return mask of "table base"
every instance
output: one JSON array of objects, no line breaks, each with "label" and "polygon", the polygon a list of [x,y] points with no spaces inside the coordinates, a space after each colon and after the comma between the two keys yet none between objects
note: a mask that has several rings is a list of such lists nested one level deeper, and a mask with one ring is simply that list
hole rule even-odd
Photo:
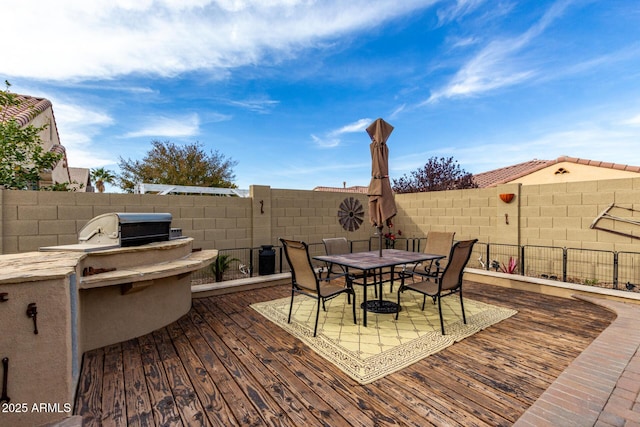
[{"label": "table base", "polygon": [[[381,314],[389,314],[396,313],[401,311],[401,307],[396,303],[390,301],[382,300],[373,300],[366,302],[366,310],[370,312]],[[364,301],[361,305],[361,308],[365,309],[365,304]]]}]

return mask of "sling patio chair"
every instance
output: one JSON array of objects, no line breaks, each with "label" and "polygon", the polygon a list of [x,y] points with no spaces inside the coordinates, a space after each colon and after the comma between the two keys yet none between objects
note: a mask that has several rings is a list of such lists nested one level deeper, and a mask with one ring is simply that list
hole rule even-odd
[{"label": "sling patio chair", "polygon": [[355,297],[355,293],[351,285],[350,281],[345,281],[345,285],[334,284],[329,281],[324,280],[320,277],[321,273],[316,273],[310,258],[308,245],[304,242],[300,241],[281,239],[280,240],[283,246],[286,258],[291,268],[292,288],[291,302],[288,319],[288,323],[291,323],[291,318],[293,306],[293,300],[296,293],[302,294],[318,300],[314,332],[313,337],[317,335],[318,322],[321,304],[326,312],[325,301],[332,299],[343,293],[353,297],[353,312],[354,324],[357,323],[356,316]]},{"label": "sling patio chair", "polygon": [[[398,305],[400,305],[400,294],[405,291],[414,291],[423,294],[422,312],[425,308],[426,297],[429,296],[433,299],[434,305],[437,299],[442,335],[445,335],[444,324],[442,313],[441,298],[450,295],[459,294],[460,302],[462,311],[463,321],[466,325],[466,318],[464,308],[462,292],[463,277],[464,269],[470,258],[473,247],[477,240],[460,241],[455,243],[451,248],[449,256],[449,261],[441,275],[434,277],[429,277],[419,282],[409,283],[405,282],[406,274],[401,274],[401,285],[398,291]],[[396,320],[398,319],[399,311],[396,315]]]},{"label": "sling patio chair", "polygon": [[[427,235],[427,240],[423,252],[427,254],[441,255],[447,257],[449,256],[453,243],[455,232],[446,232],[430,231]],[[448,263],[448,258],[444,258],[439,260],[431,260],[411,266],[411,271],[407,268],[404,272],[418,276],[418,279],[433,277],[434,278],[439,276]]]},{"label": "sling patio chair", "polygon": [[[360,270],[351,269],[349,272],[344,266],[327,263],[327,275],[325,280],[331,280],[342,277],[358,285],[363,285],[363,283],[356,280],[363,278],[365,273]],[[327,255],[339,255],[346,254],[351,252],[347,238],[341,237],[335,238],[323,238],[323,243],[325,247],[325,251]],[[375,297],[377,297],[377,287],[374,286],[375,292]]]}]

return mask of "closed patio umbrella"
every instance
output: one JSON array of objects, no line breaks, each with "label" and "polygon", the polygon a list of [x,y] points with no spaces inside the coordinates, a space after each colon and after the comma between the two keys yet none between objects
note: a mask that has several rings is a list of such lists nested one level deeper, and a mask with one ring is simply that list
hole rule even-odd
[{"label": "closed patio umbrella", "polygon": [[394,127],[386,122],[382,119],[378,117],[366,130],[372,140],[370,147],[372,162],[372,178],[368,189],[370,222],[378,228],[380,244],[380,256],[382,256],[382,229],[385,225],[390,225],[390,220],[396,215],[397,210],[388,174],[388,148],[386,142],[392,132]]}]

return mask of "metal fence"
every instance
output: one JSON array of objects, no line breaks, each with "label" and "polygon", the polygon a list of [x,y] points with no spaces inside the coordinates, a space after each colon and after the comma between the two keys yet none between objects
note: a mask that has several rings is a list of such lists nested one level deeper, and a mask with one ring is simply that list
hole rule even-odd
[{"label": "metal fence", "polygon": [[[622,252],[556,247],[549,246],[492,244],[478,242],[475,246],[468,265],[469,267],[586,285],[635,292],[640,292],[640,253],[632,252]],[[220,250],[219,254],[229,256],[229,268],[224,272],[223,281],[291,271],[281,247],[275,245],[271,251],[263,247]],[[399,238],[392,244],[393,248],[419,252],[425,246],[426,238],[413,239]],[[366,240],[349,241],[352,252],[378,250],[380,245],[377,236]],[[210,267],[195,272],[192,276],[193,283],[210,283],[216,280]],[[324,245],[320,243],[309,243],[310,256],[325,255]],[[515,267],[512,271],[509,269],[510,259]],[[389,247],[388,243],[383,240],[383,248]]]}]

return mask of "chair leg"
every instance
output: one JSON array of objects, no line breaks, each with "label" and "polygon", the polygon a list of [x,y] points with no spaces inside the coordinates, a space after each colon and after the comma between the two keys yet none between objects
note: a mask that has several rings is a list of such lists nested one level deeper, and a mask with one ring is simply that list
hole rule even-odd
[{"label": "chair leg", "polygon": [[325,302],[325,299],[323,298],[321,298],[323,311],[327,312],[326,311]]},{"label": "chair leg", "polygon": [[422,311],[426,310],[425,309],[426,299],[426,295],[423,294],[423,298]]},{"label": "chair leg", "polygon": [[[320,301],[318,301],[317,308],[317,310],[315,324],[313,337],[316,337],[318,324],[319,317],[320,311]],[[323,302],[324,304],[324,301]]]},{"label": "chair leg", "polygon": [[[378,298],[377,287],[376,282],[377,284],[377,274],[375,270],[374,271],[373,277],[374,279],[373,283],[374,285],[374,294],[375,298]],[[381,278],[382,280],[382,275]]]},{"label": "chair leg", "polygon": [[466,324],[466,319],[464,307],[462,293],[462,289],[460,289],[460,300],[462,313],[463,319],[463,323]]},{"label": "chair leg", "polygon": [[[353,312],[354,324],[357,324],[356,313],[356,301],[355,290],[354,292],[352,288],[353,296],[353,301],[352,308]],[[350,292],[348,295],[351,296]]]},{"label": "chair leg", "polygon": [[294,296],[295,294],[294,290],[292,290],[292,292],[290,306],[289,314],[288,319],[288,323],[292,322],[291,321],[292,309]]},{"label": "chair leg", "polygon": [[441,298],[439,295],[437,298],[438,302],[438,306],[440,319],[442,335],[445,335],[444,325],[442,312],[441,303]]}]

